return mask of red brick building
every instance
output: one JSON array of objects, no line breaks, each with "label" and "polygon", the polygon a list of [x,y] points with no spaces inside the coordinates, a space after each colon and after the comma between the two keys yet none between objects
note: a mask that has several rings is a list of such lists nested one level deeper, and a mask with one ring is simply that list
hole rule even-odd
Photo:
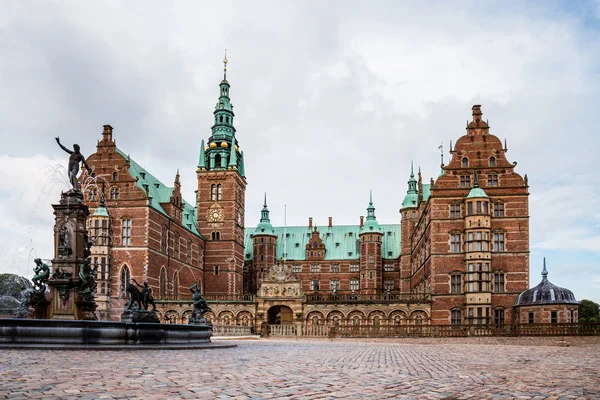
[{"label": "red brick building", "polygon": [[491,132],[478,104],[472,107],[472,120],[450,151],[451,161],[442,167],[439,176],[426,184],[411,171],[406,198],[398,200],[401,216],[400,224],[379,224],[371,195],[366,218],[360,217],[359,225],[336,226],[330,217],[327,226],[314,226],[311,217],[304,227],[272,227],[266,198],[257,228],[244,228],[246,180],[243,155],[237,138],[226,76],[220,84],[211,137],[201,143],[197,174],[197,196],[193,205],[182,200],[179,173],[175,174],[173,187],[167,187],[115,146],[112,127],[106,124],[96,152],[87,159],[94,173],[83,180],[87,204],[95,211],[90,219],[91,236],[98,238],[94,249],[99,265],[99,300],[107,318],[118,319],[123,305],[124,285],[131,279],[149,282],[164,318],[184,322],[191,311],[188,287],[198,280],[214,311],[208,318],[226,324],[297,323],[309,325],[330,324],[462,324],[509,323],[518,295],[529,287],[529,221],[527,177],[520,176],[506,156],[506,146]]}]

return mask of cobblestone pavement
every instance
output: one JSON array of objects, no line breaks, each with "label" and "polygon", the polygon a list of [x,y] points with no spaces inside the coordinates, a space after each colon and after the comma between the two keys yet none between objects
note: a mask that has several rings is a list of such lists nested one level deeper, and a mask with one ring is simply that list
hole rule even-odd
[{"label": "cobblestone pavement", "polygon": [[574,347],[462,344],[408,344],[393,340],[264,340],[238,342],[238,348],[215,350],[168,351],[164,350],[138,351],[70,351],[2,350],[0,368],[0,398],[139,398],[150,399],[181,398],[216,399],[429,399],[544,399],[600,399],[600,346]]}]

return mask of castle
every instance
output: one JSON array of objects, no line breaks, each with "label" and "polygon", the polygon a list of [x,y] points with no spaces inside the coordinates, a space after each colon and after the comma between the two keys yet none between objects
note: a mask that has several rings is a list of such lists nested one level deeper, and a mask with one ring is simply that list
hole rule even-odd
[{"label": "castle", "polygon": [[529,220],[527,175],[521,176],[506,156],[506,146],[492,133],[479,105],[472,106],[472,118],[463,134],[450,149],[451,157],[436,179],[424,184],[411,167],[406,196],[399,200],[400,224],[379,224],[372,197],[358,225],[336,226],[330,217],[328,226],[315,227],[310,217],[306,226],[274,227],[270,221],[266,195],[263,210],[250,210],[250,221],[257,221],[256,227],[246,228],[245,191],[247,182],[242,147],[236,135],[229,83],[225,77],[220,83],[211,136],[200,144],[197,168],[197,197],[192,204],[183,200],[178,172],[171,187],[166,186],[115,145],[112,126],[105,125],[96,152],[86,159],[94,173],[82,178],[85,201],[93,213],[89,220],[90,237],[94,238],[93,260],[98,266],[98,313],[102,319],[118,319],[124,303],[126,285],[133,279],[150,283],[162,319],[184,324],[192,311],[189,288],[197,281],[213,311],[206,316],[214,323],[226,325],[301,324],[316,326],[326,324],[346,325],[503,324],[513,321],[513,308],[520,293],[529,288]]}]

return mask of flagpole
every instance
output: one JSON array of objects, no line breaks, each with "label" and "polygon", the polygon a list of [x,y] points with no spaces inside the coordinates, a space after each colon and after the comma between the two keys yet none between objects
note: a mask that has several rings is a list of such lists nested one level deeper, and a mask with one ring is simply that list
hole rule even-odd
[{"label": "flagpole", "polygon": [[287,205],[284,205],[284,224],[283,243],[283,258],[284,266],[286,263],[287,255],[286,250],[286,246],[287,238],[286,231],[287,223],[286,219],[287,215]]}]

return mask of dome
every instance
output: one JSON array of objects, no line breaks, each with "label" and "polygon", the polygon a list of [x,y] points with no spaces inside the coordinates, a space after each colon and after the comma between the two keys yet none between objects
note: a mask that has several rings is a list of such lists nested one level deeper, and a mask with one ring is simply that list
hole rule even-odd
[{"label": "dome", "polygon": [[547,272],[544,258],[544,265],[542,273],[542,281],[536,286],[521,293],[518,298],[515,306],[535,305],[556,304],[579,304],[572,291],[555,285],[549,282],[547,278],[548,272]]},{"label": "dome", "polygon": [[490,197],[485,193],[485,191],[477,186],[476,186],[472,188],[466,198],[486,198]]},{"label": "dome", "polygon": [[210,143],[209,147],[212,148],[216,148],[217,146],[218,145],[214,142]]}]

